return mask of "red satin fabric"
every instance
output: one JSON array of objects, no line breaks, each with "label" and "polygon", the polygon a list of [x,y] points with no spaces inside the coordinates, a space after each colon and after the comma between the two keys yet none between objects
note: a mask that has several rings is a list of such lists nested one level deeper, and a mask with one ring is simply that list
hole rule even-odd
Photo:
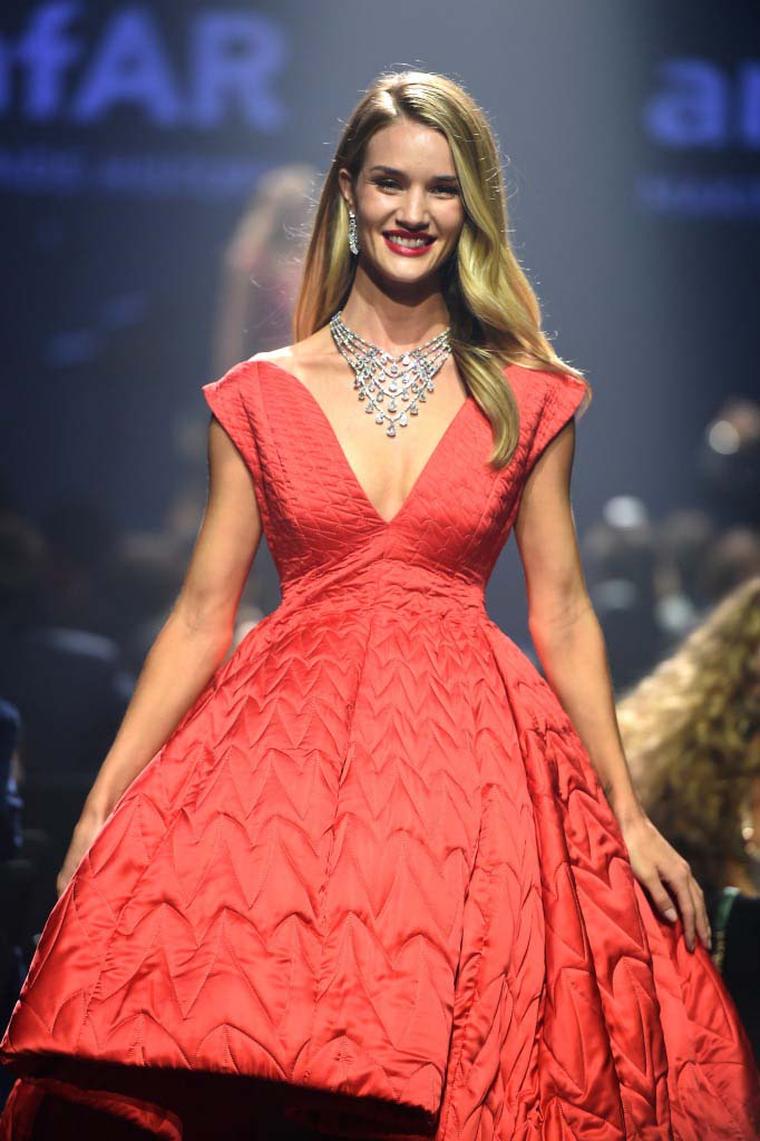
[{"label": "red satin fabric", "polygon": [[189,1141],[199,1138],[284,1136],[288,1122],[335,1137],[432,1137],[439,1141],[749,1139],[760,1136],[760,1089],[747,1038],[706,949],[687,950],[681,926],[661,920],[632,874],[623,840],[582,743],[552,689],[484,609],[484,587],[513,526],[526,476],[552,436],[584,407],[585,386],[574,378],[510,366],[504,371],[520,410],[520,446],[506,469],[490,468],[491,426],[471,397],[452,420],[401,510],[390,523],[382,519],[358,484],[324,412],[298,378],[269,361],[239,363],[203,392],[250,468],[269,544],[282,578],[282,604],[247,635],[119,802],[51,912],[0,1051],[21,1075],[0,1124],[0,1138],[100,1137],[103,1123],[118,1120],[126,1135]]}]

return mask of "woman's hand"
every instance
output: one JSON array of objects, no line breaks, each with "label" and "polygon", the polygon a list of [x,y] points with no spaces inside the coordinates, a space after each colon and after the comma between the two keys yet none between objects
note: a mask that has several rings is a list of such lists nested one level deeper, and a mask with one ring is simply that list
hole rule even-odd
[{"label": "woman's hand", "polygon": [[648,891],[656,906],[667,919],[673,922],[677,917],[669,889],[675,897],[681,914],[687,946],[690,951],[694,950],[697,932],[707,948],[711,948],[711,933],[702,889],[694,878],[689,864],[666,840],[644,813],[633,820],[621,823],[620,827],[629,855],[634,875]]},{"label": "woman's hand", "polygon": [[81,816],[74,829],[71,841],[62,866],[57,876],[56,885],[58,897],[62,894],[81,859],[104,825],[106,818],[106,814],[86,811]]}]

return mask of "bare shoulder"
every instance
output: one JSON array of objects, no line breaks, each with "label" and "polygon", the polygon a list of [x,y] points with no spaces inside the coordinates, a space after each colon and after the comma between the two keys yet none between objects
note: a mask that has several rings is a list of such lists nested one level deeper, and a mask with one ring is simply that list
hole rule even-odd
[{"label": "bare shoulder", "polygon": [[291,373],[310,387],[318,388],[325,379],[335,375],[336,364],[340,364],[341,360],[328,325],[324,326],[308,337],[289,345],[255,354],[249,361],[267,361]]},{"label": "bare shoulder", "polygon": [[292,344],[278,348],[257,353],[249,359],[253,361],[257,360],[268,361],[283,367],[300,366],[319,366],[335,349],[334,343],[328,327],[323,327],[308,337]]}]

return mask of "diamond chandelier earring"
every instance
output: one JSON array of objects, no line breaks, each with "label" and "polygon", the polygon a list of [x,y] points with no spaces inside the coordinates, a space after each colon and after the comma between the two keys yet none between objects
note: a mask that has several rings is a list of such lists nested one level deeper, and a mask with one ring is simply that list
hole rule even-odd
[{"label": "diamond chandelier earring", "polygon": [[356,255],[359,253],[358,232],[358,228],[356,220],[356,216],[353,210],[349,207],[349,218],[348,235],[349,247],[352,254]]}]

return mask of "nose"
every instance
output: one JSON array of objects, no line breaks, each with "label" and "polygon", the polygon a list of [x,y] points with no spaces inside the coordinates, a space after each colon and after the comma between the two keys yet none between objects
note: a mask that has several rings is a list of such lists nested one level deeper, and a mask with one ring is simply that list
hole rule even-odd
[{"label": "nose", "polygon": [[410,230],[425,229],[429,223],[425,201],[424,190],[420,188],[410,188],[405,195],[398,212],[398,224]]}]

